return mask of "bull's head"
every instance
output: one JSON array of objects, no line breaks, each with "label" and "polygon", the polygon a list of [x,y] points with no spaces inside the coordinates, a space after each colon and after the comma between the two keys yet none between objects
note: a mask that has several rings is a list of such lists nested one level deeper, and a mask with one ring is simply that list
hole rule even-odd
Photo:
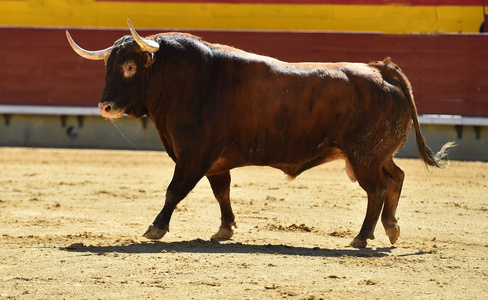
[{"label": "bull's head", "polygon": [[144,104],[145,85],[147,84],[147,69],[151,66],[155,59],[154,54],[159,48],[159,44],[153,40],[143,38],[136,32],[128,18],[127,20],[130,31],[132,35],[123,37],[115,42],[113,46],[99,51],[88,51],[78,46],[71,37],[68,31],[65,31],[69,42],[74,51],[81,56],[87,59],[94,60],[104,60],[106,65],[106,74],[105,85],[101,101],[98,106],[103,117],[110,118],[119,118],[125,113],[139,118],[148,112]]}]

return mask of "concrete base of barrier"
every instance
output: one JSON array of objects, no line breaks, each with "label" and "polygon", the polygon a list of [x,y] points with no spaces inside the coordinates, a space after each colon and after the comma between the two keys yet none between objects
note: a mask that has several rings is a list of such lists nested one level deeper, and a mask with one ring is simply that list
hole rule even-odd
[{"label": "concrete base of barrier", "polygon": [[[153,150],[164,150],[152,121],[145,117],[138,119],[125,116],[115,121],[116,127],[111,121],[103,119],[100,115],[97,108],[16,106],[2,105],[0,111],[0,146],[37,147],[82,148],[130,149]],[[439,151],[446,142],[453,141],[459,145],[450,151],[449,158],[453,160],[467,160],[488,161],[488,118],[473,118],[457,116],[425,115],[419,117],[423,134],[429,147],[434,151]],[[397,153],[396,157],[414,158],[418,157],[414,132],[411,130],[406,143],[402,149]]]},{"label": "concrete base of barrier", "polygon": [[[439,151],[445,143],[452,141],[458,145],[449,151],[449,159],[456,160],[479,161],[488,161],[488,124],[483,125],[441,124],[431,124],[421,123],[421,130],[428,145],[434,152]],[[415,158],[419,158],[415,137],[415,132],[411,130],[404,146],[396,155],[396,157]]]},{"label": "concrete base of barrier", "polygon": [[15,106],[5,105],[0,107],[0,114],[3,118],[0,122],[0,146],[37,147],[85,148],[128,149],[155,150],[163,150],[158,133],[150,119],[146,117],[138,119],[125,116],[114,121],[115,125],[109,120],[102,118],[97,108],[85,107],[71,107]]}]

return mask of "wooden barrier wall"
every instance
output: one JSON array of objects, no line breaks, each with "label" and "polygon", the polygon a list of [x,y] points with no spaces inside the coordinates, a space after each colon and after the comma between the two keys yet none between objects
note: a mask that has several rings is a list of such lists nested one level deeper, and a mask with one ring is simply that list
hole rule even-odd
[{"label": "wooden barrier wall", "polygon": [[109,46],[122,35],[128,34],[125,21],[128,16],[137,28],[146,28],[140,32],[147,35],[176,28],[193,33],[209,41],[231,45],[246,50],[288,61],[343,61],[368,62],[389,56],[400,65],[412,82],[420,113],[453,114],[488,117],[488,34],[476,34],[483,19],[483,0],[214,0],[48,0],[0,0],[0,58],[2,62],[2,74],[0,82],[0,104],[95,106],[100,98],[104,82],[104,63],[84,60],[70,49],[63,30],[69,28],[77,42],[87,49],[101,49]]},{"label": "wooden barrier wall", "polygon": [[354,31],[396,33],[457,33],[478,32],[483,18],[483,0],[75,0],[0,0],[0,25],[14,26],[73,27],[95,27],[116,28],[125,27],[124,19],[128,17],[140,28],[212,29],[221,30],[235,29],[240,30],[285,30]]},{"label": "wooden barrier wall", "polygon": [[[324,32],[207,31],[189,31],[208,41],[231,45],[255,53],[272,56],[285,61],[337,61],[368,62],[390,56],[403,70],[412,82],[419,113],[424,114],[449,114],[469,116],[488,117],[488,34],[403,35],[399,34]],[[104,83],[105,68],[103,62],[85,60],[73,52],[66,40],[64,29],[42,28],[0,28],[0,56],[4,60],[0,85],[0,104],[95,106],[99,101]],[[69,30],[74,38],[83,48],[95,50],[106,48],[122,35],[129,34],[127,29],[78,29],[74,28]],[[141,35],[149,35],[160,31],[142,30]]]}]

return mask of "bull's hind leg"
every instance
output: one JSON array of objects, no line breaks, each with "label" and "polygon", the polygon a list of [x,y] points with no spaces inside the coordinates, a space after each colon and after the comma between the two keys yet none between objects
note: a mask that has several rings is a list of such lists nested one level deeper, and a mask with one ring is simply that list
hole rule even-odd
[{"label": "bull's hind leg", "polygon": [[398,224],[397,220],[395,216],[402,188],[404,177],[404,173],[402,169],[395,164],[392,158],[386,162],[383,168],[383,171],[388,181],[388,191],[384,205],[381,219],[387,235],[389,238],[391,243],[394,244],[400,236],[400,228]]},{"label": "bull's hind leg", "polygon": [[207,176],[214,194],[219,203],[221,211],[221,225],[218,232],[211,237],[212,240],[223,239],[230,239],[234,234],[232,226],[235,226],[235,218],[231,207],[230,198],[230,185],[231,181],[230,172],[228,171],[219,175]]},{"label": "bull's hind leg", "polygon": [[361,187],[367,192],[368,202],[366,215],[361,229],[358,235],[353,240],[351,243],[351,247],[364,248],[367,244],[367,239],[374,239],[374,231],[382,209],[388,190],[387,181],[384,174],[381,170],[381,166],[362,165],[362,166],[352,164],[354,172]]}]

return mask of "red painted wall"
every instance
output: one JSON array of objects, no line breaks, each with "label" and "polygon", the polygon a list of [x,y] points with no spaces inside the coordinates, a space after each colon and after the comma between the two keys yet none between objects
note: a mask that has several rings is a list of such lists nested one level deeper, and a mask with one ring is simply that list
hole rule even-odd
[{"label": "red painted wall", "polygon": [[[248,51],[271,56],[287,61],[339,61],[368,62],[390,56],[404,71],[412,83],[418,108],[420,114],[452,114],[470,116],[488,117],[488,35],[451,34],[447,35],[391,35],[372,33],[281,32],[192,31],[197,35],[208,41],[231,45]],[[86,60],[75,54],[67,43],[63,29],[0,28],[0,57],[2,57],[2,80],[0,80],[0,104],[53,105],[96,106],[103,90],[105,69],[103,62]],[[128,34],[127,30],[74,29],[69,31],[80,46],[93,50],[106,48],[122,35]],[[154,31],[140,31],[141,35],[151,35]]]}]

